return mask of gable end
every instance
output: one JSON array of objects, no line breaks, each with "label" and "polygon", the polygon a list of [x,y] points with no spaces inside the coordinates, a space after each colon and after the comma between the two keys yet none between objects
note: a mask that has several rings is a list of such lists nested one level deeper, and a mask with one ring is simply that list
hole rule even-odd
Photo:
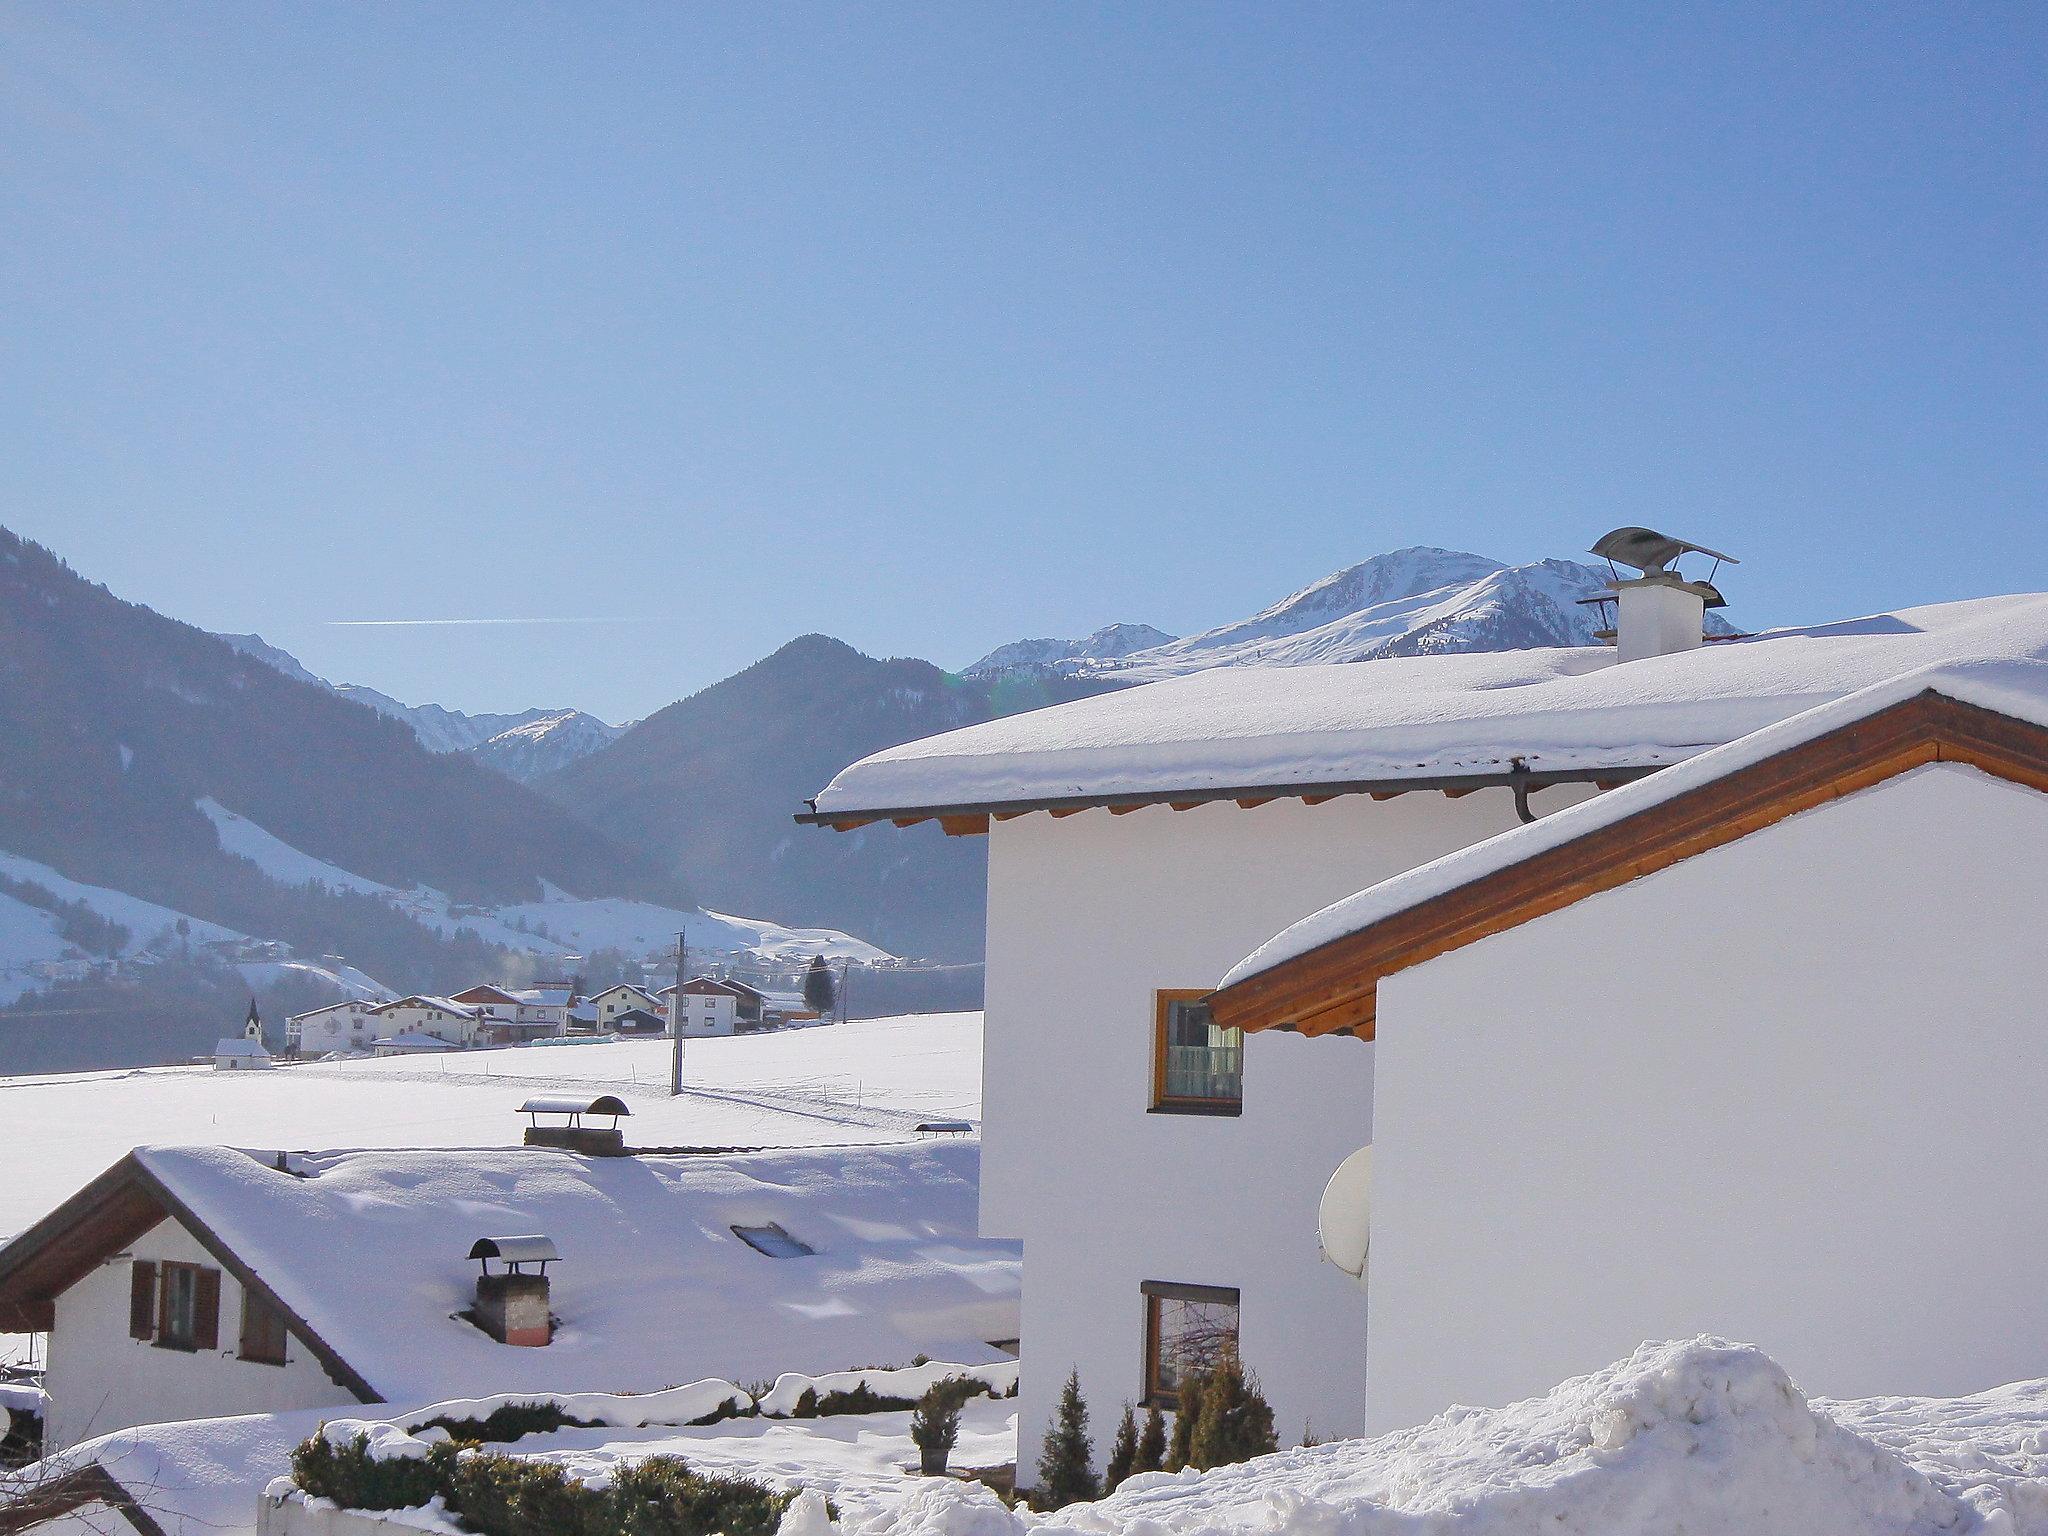
[{"label": "gable end", "polygon": [[2048,729],[1928,691],[1452,889],[1211,995],[1216,1023],[1249,1031],[1284,1028],[1311,1035],[1345,1032],[1370,1040],[1374,1035],[1377,983],[1381,978],[1741,838],[1774,823],[1932,762],[1959,763],[2034,789],[2048,792]]}]

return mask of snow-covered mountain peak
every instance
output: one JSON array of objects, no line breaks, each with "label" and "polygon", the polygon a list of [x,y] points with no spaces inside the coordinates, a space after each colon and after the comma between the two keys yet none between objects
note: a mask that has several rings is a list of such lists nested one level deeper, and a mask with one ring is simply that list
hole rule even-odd
[{"label": "snow-covered mountain peak", "polygon": [[1134,652],[1170,643],[1175,636],[1145,624],[1111,623],[1078,640],[1043,638],[1019,640],[997,648],[964,670],[964,676],[985,676],[1006,672],[1059,669],[1065,663],[1117,660]]}]

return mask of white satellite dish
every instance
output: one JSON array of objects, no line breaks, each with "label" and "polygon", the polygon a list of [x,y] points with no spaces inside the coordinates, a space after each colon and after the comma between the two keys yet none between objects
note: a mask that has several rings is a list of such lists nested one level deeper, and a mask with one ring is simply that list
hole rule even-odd
[{"label": "white satellite dish", "polygon": [[1348,1155],[1331,1175],[1320,1201],[1318,1216],[1318,1236],[1324,1256],[1353,1278],[1363,1278],[1367,1258],[1369,1237],[1369,1198],[1372,1150],[1369,1144]]}]

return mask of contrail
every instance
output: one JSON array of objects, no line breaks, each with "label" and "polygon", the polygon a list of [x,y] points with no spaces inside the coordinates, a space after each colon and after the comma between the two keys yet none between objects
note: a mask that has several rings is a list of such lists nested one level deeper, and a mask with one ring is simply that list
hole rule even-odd
[{"label": "contrail", "polygon": [[662,622],[658,617],[578,616],[525,618],[498,617],[478,618],[421,618],[336,620],[322,621],[329,627],[405,627],[428,626],[523,626],[577,624],[640,624]]}]

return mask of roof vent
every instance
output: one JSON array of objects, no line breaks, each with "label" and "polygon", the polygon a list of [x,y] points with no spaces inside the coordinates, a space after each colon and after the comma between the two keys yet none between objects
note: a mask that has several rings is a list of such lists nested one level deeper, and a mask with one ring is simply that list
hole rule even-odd
[{"label": "roof vent", "polygon": [[[1621,663],[1698,648],[1704,641],[1704,610],[1726,605],[1711,581],[1721,563],[1738,563],[1734,557],[1642,527],[1623,527],[1607,533],[1591,547],[1593,553],[1616,565],[1634,569],[1638,574],[1629,578],[1614,572],[1609,592],[1583,602],[1616,605],[1612,631]],[[1690,579],[1671,567],[1688,553],[1709,557],[1715,564],[1703,580]]]},{"label": "roof vent", "polygon": [[[544,1347],[551,1341],[552,1323],[547,1265],[560,1257],[551,1239],[540,1234],[477,1239],[467,1256],[480,1263],[473,1317],[478,1326],[499,1342],[518,1347]],[[503,1267],[495,1273],[490,1266],[494,1259]]]},{"label": "roof vent", "polygon": [[[592,1097],[532,1096],[519,1107],[531,1120],[523,1138],[526,1145],[566,1150],[593,1156],[622,1156],[625,1152],[623,1135],[617,1125],[618,1118],[632,1114],[629,1107],[616,1095],[602,1094]],[[608,1127],[587,1126],[582,1122],[585,1116],[608,1116],[613,1123]],[[541,1124],[542,1117],[560,1117],[560,1123]]]}]

